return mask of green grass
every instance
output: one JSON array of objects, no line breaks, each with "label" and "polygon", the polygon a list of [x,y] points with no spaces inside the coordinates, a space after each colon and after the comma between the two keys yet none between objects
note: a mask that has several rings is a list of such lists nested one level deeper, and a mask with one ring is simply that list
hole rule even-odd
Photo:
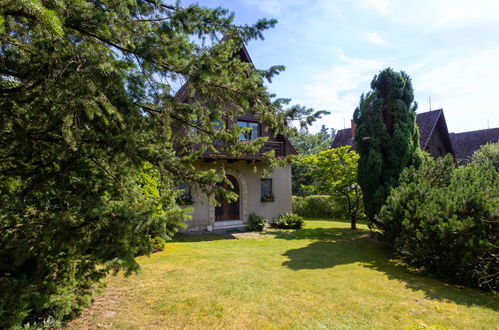
[{"label": "green grass", "polygon": [[93,305],[83,312],[81,317],[70,324],[72,328],[198,328],[294,328],[375,329],[384,328],[401,329],[423,325],[454,329],[496,329],[499,324],[498,300],[491,294],[450,284],[410,272],[390,257],[389,250],[381,243],[370,238],[366,226],[361,224],[357,231],[349,230],[349,222],[317,220],[307,220],[305,229],[295,232],[271,231],[265,234],[179,236],[174,242],[168,244],[166,250],[148,257],[139,257],[142,273],[126,278],[121,276],[111,277],[107,280],[107,287],[97,296]]}]

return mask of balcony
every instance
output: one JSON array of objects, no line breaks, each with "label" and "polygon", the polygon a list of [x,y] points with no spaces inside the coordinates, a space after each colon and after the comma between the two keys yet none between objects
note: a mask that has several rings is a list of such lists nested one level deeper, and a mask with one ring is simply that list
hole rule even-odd
[{"label": "balcony", "polygon": [[[227,153],[221,152],[217,153],[209,152],[204,153],[203,156],[204,158],[217,159],[221,159],[244,160],[256,160],[261,159],[261,154],[274,150],[275,157],[280,157],[284,156],[284,143],[277,141],[266,141],[263,146],[260,150],[258,154],[255,154],[235,157]],[[220,145],[215,144],[215,149],[220,149]]]},{"label": "balcony", "polygon": [[282,142],[274,141],[266,141],[260,151],[262,153],[264,153],[273,150],[275,151],[275,156],[283,156],[284,154],[283,146],[284,148],[284,146]]}]

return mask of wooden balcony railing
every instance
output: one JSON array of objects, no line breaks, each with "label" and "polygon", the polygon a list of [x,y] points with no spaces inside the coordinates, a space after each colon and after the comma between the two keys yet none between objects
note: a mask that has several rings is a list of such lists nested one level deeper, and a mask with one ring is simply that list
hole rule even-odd
[{"label": "wooden balcony railing", "polygon": [[273,150],[275,151],[275,156],[283,156],[284,154],[283,146],[284,148],[284,146],[282,142],[274,141],[266,141],[260,151],[262,153],[267,152]]},{"label": "wooden balcony railing", "polygon": [[[284,143],[277,141],[267,141],[260,150],[258,154],[254,155],[249,155],[238,157],[234,157],[224,152],[215,153],[211,152],[205,153],[204,156],[209,158],[214,157],[212,158],[239,159],[258,159],[264,153],[269,151],[274,150],[274,156],[279,157],[284,156]],[[216,143],[215,142],[214,146],[217,150],[221,150],[221,145]]]}]

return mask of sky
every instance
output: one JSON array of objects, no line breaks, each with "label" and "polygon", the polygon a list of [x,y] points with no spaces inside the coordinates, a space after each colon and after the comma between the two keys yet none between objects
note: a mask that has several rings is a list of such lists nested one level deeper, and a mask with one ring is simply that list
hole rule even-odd
[{"label": "sky", "polygon": [[332,112],[315,124],[311,131],[316,131],[322,125],[337,129],[350,127],[350,120],[362,94],[369,91],[372,78],[386,67],[404,71],[411,76],[419,113],[430,110],[430,101],[432,110],[443,108],[449,132],[458,132],[499,127],[499,23],[499,1],[477,0],[265,0],[202,0],[181,2],[187,4],[196,2],[205,7],[223,7],[235,12],[235,22],[239,24],[252,24],[260,18],[276,18],[279,22],[275,28],[264,31],[265,40],[253,40],[246,45],[256,68],[263,69],[280,64],[287,68],[268,85],[270,91],[279,97],[292,98],[292,103]]}]

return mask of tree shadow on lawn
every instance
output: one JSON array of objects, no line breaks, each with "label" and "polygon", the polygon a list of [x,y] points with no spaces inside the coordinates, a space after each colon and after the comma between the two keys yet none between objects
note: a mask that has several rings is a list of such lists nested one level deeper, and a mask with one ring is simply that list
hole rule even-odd
[{"label": "tree shadow on lawn", "polygon": [[346,240],[350,239],[367,238],[370,234],[369,230],[360,229],[354,230],[347,228],[304,228],[306,229],[286,231],[288,230],[271,229],[266,231],[266,234],[274,235],[275,238],[282,239],[290,240],[303,239],[308,239],[326,241]]},{"label": "tree shadow on lawn", "polygon": [[[386,245],[369,237],[367,230],[354,230],[341,228],[337,229],[330,229],[317,228],[303,230],[294,237],[283,237],[278,234],[278,238],[291,239],[296,239],[303,234],[307,238],[319,237],[319,241],[310,243],[307,247],[289,250],[283,254],[290,259],[282,264],[292,270],[311,269],[325,269],[359,262],[363,267],[367,267],[386,274],[390,279],[404,282],[407,288],[415,291],[422,290],[428,299],[448,300],[459,304],[468,306],[477,305],[489,308],[495,311],[499,311],[499,304],[492,294],[469,288],[451,284],[410,271],[395,260],[391,260],[391,251]],[[324,234],[329,232],[329,235]]]},{"label": "tree shadow on lawn", "polygon": [[183,233],[176,233],[171,242],[203,242],[207,241],[226,240],[232,240],[237,238],[232,235],[233,234],[228,234],[206,233],[195,234],[187,233],[189,234]]}]

